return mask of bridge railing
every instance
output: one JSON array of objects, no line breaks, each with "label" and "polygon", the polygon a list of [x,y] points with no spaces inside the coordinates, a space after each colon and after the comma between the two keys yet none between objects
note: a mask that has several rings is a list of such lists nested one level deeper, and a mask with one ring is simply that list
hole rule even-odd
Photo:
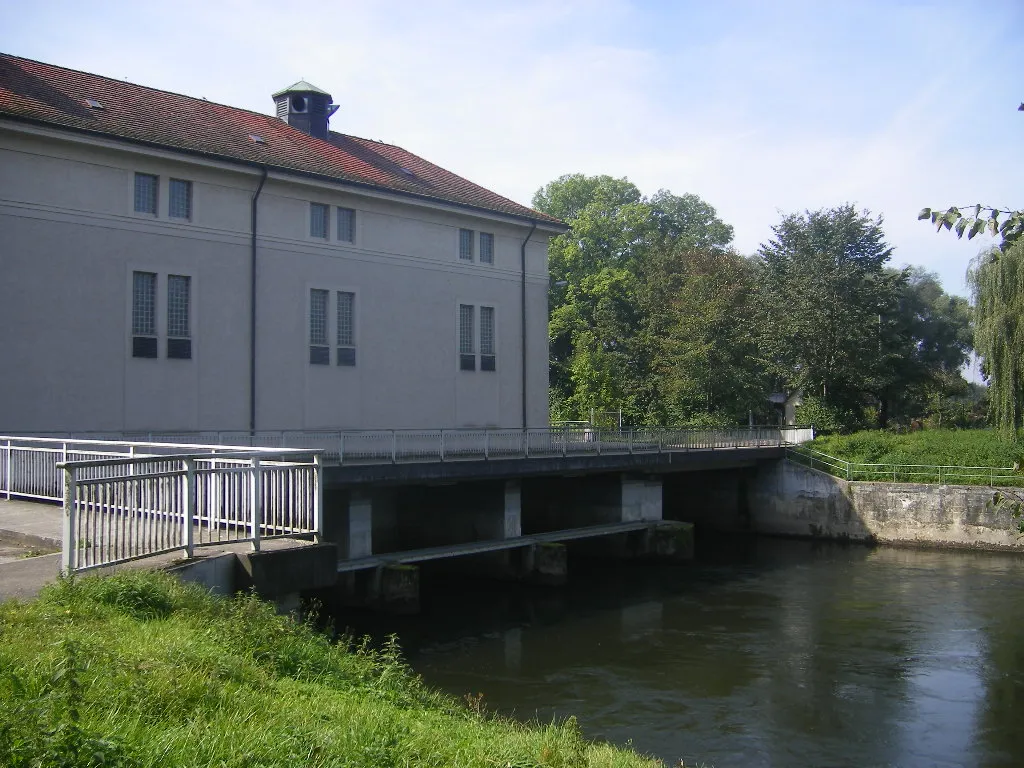
[{"label": "bridge railing", "polygon": [[109,439],[84,439],[79,435],[70,434],[59,437],[24,437],[0,435],[0,495],[56,500],[62,499],[61,480],[54,466],[58,462],[125,456],[156,455],[191,450],[199,452],[219,452],[242,449],[255,451],[318,450],[325,463],[348,465],[574,456],[653,453],[798,445],[814,438],[812,427],[744,427],[725,429],[697,429],[662,427],[604,430],[574,423],[557,427],[519,429],[357,430],[298,430],[243,432],[153,432],[103,436]]},{"label": "bridge railing", "polygon": [[198,546],[248,541],[257,550],[263,539],[279,537],[319,537],[322,533],[321,459],[319,453],[240,451],[219,454],[199,453],[59,462],[63,482],[64,521],[62,567],[67,574],[179,549],[188,558]]},{"label": "bridge railing", "polygon": [[1024,487],[1024,474],[1013,467],[973,467],[967,466],[870,463],[851,462],[805,447],[787,449],[787,459],[799,464],[828,473],[844,480],[932,484],[979,485],[994,487]]}]

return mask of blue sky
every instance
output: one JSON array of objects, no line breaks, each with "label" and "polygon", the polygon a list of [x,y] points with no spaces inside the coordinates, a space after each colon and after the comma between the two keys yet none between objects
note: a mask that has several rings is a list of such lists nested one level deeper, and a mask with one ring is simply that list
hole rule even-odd
[{"label": "blue sky", "polygon": [[262,0],[153,3],[55,1],[31,3],[0,3],[0,47],[2,51],[269,113],[270,93],[303,77],[332,93],[342,108],[332,120],[334,130],[395,143],[524,204],[538,187],[566,172],[627,176],[648,195],[661,188],[699,194],[735,227],[737,249],[752,254],[784,214],[852,202],[883,217],[895,264],[916,264],[938,273],[949,292],[964,293],[964,269],[988,238],[960,242],[915,220],[920,207],[981,203],[1024,208],[1022,161],[1024,114],[1015,108],[1024,100],[1024,1],[973,2],[637,2],[599,1],[281,3]]}]

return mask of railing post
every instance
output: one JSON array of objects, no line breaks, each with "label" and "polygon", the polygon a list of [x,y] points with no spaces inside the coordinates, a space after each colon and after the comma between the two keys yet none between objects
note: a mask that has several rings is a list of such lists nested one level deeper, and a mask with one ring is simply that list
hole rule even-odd
[{"label": "railing post", "polygon": [[485,460],[489,458],[489,430],[485,427],[484,434],[484,456]]},{"label": "railing post", "polygon": [[344,432],[339,432],[339,465],[344,465],[344,454],[345,436]]},{"label": "railing post", "polygon": [[319,544],[323,538],[323,485],[322,481],[323,459],[322,454],[318,453],[314,455],[314,482],[313,499],[314,507],[313,511],[314,521],[314,541]]},{"label": "railing post", "polygon": [[848,461],[846,461],[846,477],[847,481],[851,481],[851,463]]},{"label": "railing post", "polygon": [[262,522],[262,472],[259,458],[252,458],[251,463],[250,490],[250,521],[251,525],[250,534],[252,550],[259,552]]},{"label": "railing post", "polygon": [[184,491],[184,507],[182,535],[182,540],[185,557],[192,558],[194,550],[194,521],[196,514],[197,491],[196,484],[196,459],[186,457],[185,462]]},{"label": "railing post", "polygon": [[529,458],[529,428],[525,428],[522,430],[523,446],[523,458]]},{"label": "railing post", "polygon": [[443,428],[440,432],[440,444],[439,451],[440,461],[444,463],[445,457],[445,431]]},{"label": "railing post", "polygon": [[634,451],[634,447],[633,449],[634,441],[633,434],[634,430],[631,428],[629,432],[628,441],[628,451],[631,455]]},{"label": "railing post", "polygon": [[11,440],[6,440],[5,472],[6,494],[7,501],[11,499],[12,483],[11,473],[12,469],[12,444]]},{"label": "railing post", "polygon": [[391,430],[391,459],[393,464],[397,462],[397,436],[395,430]]},{"label": "railing post", "polygon": [[596,429],[597,437],[597,455],[601,455],[602,451],[601,436],[601,429]]},{"label": "railing post", "polygon": [[567,455],[567,447],[569,435],[569,428],[568,424],[564,424],[562,432],[562,456],[564,459]]},{"label": "railing post", "polygon": [[76,529],[76,502],[77,488],[74,468],[64,466],[63,518],[63,540],[61,570],[66,575],[72,575],[77,566],[77,543],[74,538]]}]

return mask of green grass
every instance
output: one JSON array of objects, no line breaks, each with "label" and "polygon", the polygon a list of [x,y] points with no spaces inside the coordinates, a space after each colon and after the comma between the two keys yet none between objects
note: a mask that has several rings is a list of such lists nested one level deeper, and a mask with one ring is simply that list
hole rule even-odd
[{"label": "green grass", "polygon": [[897,434],[881,431],[862,431],[847,435],[831,435],[815,439],[808,447],[847,461],[859,463],[904,464],[985,467],[1010,467],[1024,456],[1024,444],[1007,439],[992,430],[947,430],[935,429],[903,434]]},{"label": "green grass", "polygon": [[[959,484],[1013,486],[1024,486],[1024,474],[1007,470],[1003,472],[939,470],[930,467],[1007,468],[1024,465],[1024,445],[989,430],[925,430],[913,433],[898,434],[881,431],[864,431],[846,435],[832,435],[818,438],[804,446],[852,464],[848,475],[844,465],[834,466],[806,454],[800,461],[848,479],[930,483],[942,482]],[[867,467],[863,465],[885,465],[881,467]]]},{"label": "green grass", "polygon": [[270,605],[248,595],[225,601],[159,573],[126,572],[109,578],[92,577],[54,584],[32,603],[0,603],[0,765],[18,768],[129,766],[252,768],[276,766],[553,766],[653,766],[661,764],[619,747],[584,740],[574,719],[550,724],[524,724],[489,715],[478,697],[462,702],[428,688],[404,664],[394,643],[377,650],[364,643],[334,643],[310,626],[276,614]]}]

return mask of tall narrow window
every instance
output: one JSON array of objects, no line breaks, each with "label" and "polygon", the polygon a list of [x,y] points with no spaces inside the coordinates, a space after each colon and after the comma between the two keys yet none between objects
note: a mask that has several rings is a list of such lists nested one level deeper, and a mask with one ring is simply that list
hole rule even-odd
[{"label": "tall narrow window", "polygon": [[467,371],[475,370],[474,313],[475,307],[471,305],[460,304],[459,311],[459,337],[460,369]]},{"label": "tall narrow window", "polygon": [[355,336],[354,329],[354,313],[355,293],[338,291],[337,296],[337,366],[354,366],[356,362]]},{"label": "tall narrow window", "polygon": [[486,306],[480,306],[480,371],[496,371],[495,339],[495,308]]},{"label": "tall narrow window", "polygon": [[168,275],[167,282],[167,359],[191,359],[190,312],[190,276]]},{"label": "tall narrow window", "polygon": [[134,212],[157,215],[157,201],[158,177],[150,174],[136,173],[134,179]]},{"label": "tall narrow window", "polygon": [[192,215],[192,182],[187,180],[173,179],[169,179],[169,216],[172,218],[187,219],[191,219]]},{"label": "tall narrow window", "polygon": [[479,259],[480,263],[493,264],[494,260],[494,237],[492,233],[488,233],[480,232],[480,246]]},{"label": "tall narrow window", "polygon": [[328,314],[329,290],[311,289],[310,296],[309,339],[309,355],[310,363],[316,365],[329,365]]},{"label": "tall narrow window", "polygon": [[157,358],[156,317],[156,273],[133,272],[132,310],[132,357]]},{"label": "tall narrow window", "polygon": [[353,243],[355,235],[355,210],[346,208],[337,208],[337,241]]},{"label": "tall narrow window", "polygon": [[310,203],[310,236],[326,240],[328,235],[329,206],[317,203]]},{"label": "tall narrow window", "polygon": [[459,229],[459,256],[461,260],[473,261],[473,246],[474,234],[473,230],[463,229]]}]

